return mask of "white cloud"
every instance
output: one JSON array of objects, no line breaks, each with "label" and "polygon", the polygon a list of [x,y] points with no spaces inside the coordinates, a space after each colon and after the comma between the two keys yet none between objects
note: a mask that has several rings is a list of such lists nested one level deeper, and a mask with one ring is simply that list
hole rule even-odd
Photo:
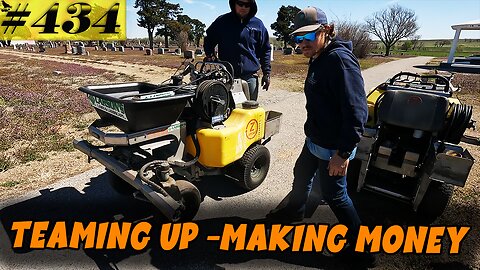
[{"label": "white cloud", "polygon": [[217,7],[214,5],[210,4],[206,2],[190,0],[183,0],[185,3],[190,4],[200,4],[205,6],[211,10],[213,10]]},{"label": "white cloud", "polygon": [[217,7],[213,5],[205,2],[198,2],[201,4],[207,7],[212,10],[213,10]]}]

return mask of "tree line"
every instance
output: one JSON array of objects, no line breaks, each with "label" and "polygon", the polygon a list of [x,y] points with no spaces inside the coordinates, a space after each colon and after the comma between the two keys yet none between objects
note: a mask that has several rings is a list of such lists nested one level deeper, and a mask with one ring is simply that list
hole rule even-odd
[{"label": "tree line", "polygon": [[165,0],[136,0],[134,7],[139,9],[137,21],[139,26],[147,29],[150,49],[153,49],[154,43],[154,36],[163,36],[165,41],[165,47],[169,48],[169,39],[171,38],[178,42],[180,47],[186,46],[186,41],[191,41],[195,42],[196,46],[200,46],[200,42],[204,35],[206,25],[199,20],[191,18],[187,15],[181,14],[183,10],[179,4],[173,4]]},{"label": "tree line", "polygon": [[[376,36],[384,44],[385,50],[385,55],[388,56],[391,50],[398,41],[402,39],[410,38],[413,48],[421,36],[415,35],[419,28],[416,15],[414,11],[395,4],[385,9],[373,13],[370,17],[366,18],[364,23],[348,21],[341,21],[335,22],[335,27],[337,35],[343,39],[352,41],[354,53],[358,57],[365,57],[370,51],[374,45],[370,35]],[[194,42],[197,47],[199,46],[201,41],[204,36],[206,25],[198,19],[190,18],[188,15],[182,14],[183,10],[179,4],[172,4],[165,0],[136,0],[134,7],[140,9],[137,13],[138,17],[137,21],[139,26],[147,29],[150,49],[153,49],[154,39],[155,35],[164,37],[165,43],[165,47],[169,47],[169,38],[175,40],[180,47],[186,47],[187,42]],[[284,48],[289,45],[294,46],[291,35],[293,31],[293,27],[295,15],[301,10],[295,6],[283,6],[282,4],[277,13],[277,20],[270,26],[274,31],[274,35],[278,41],[282,41]]]}]

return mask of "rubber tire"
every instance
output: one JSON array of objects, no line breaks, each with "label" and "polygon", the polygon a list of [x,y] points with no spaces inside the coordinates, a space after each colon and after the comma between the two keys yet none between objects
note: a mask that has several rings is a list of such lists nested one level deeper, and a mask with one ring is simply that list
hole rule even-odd
[{"label": "rubber tire", "polygon": [[130,195],[132,195],[136,190],[135,188],[126,182],[121,178],[111,171],[107,169],[105,175],[106,173],[106,176],[107,180],[112,188],[118,193],[125,196]]},{"label": "rubber tire", "polygon": [[179,190],[182,197],[181,201],[186,208],[181,212],[178,222],[185,222],[193,220],[199,209],[201,201],[201,196],[200,192],[197,187],[188,181],[184,180],[176,180],[176,184]]},{"label": "rubber tire", "polygon": [[453,185],[436,181],[432,181],[430,184],[424,197],[418,208],[418,214],[426,217],[433,220],[442,215],[448,204],[451,198],[454,189]]},{"label": "rubber tire", "polygon": [[246,151],[240,160],[235,163],[233,175],[240,181],[235,182],[241,187],[249,191],[253,190],[259,186],[265,179],[267,175],[269,169],[270,161],[270,151],[263,145],[259,144],[252,147]]}]

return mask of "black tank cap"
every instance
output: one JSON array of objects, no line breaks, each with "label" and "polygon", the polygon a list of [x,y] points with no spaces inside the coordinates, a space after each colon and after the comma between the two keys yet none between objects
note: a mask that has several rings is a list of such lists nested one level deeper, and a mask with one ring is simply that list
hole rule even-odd
[{"label": "black tank cap", "polygon": [[252,100],[248,100],[242,103],[242,108],[245,109],[255,109],[259,107],[259,103],[256,101]]}]

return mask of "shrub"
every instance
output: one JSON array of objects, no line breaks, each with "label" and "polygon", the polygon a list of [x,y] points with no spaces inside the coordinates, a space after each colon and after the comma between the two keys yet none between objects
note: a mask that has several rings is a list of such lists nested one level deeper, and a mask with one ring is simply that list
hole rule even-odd
[{"label": "shrub", "polygon": [[336,23],[337,35],[342,39],[351,41],[353,45],[353,53],[359,58],[363,58],[367,56],[371,51],[374,45],[366,29],[365,25],[357,22],[347,21],[341,21]]}]

